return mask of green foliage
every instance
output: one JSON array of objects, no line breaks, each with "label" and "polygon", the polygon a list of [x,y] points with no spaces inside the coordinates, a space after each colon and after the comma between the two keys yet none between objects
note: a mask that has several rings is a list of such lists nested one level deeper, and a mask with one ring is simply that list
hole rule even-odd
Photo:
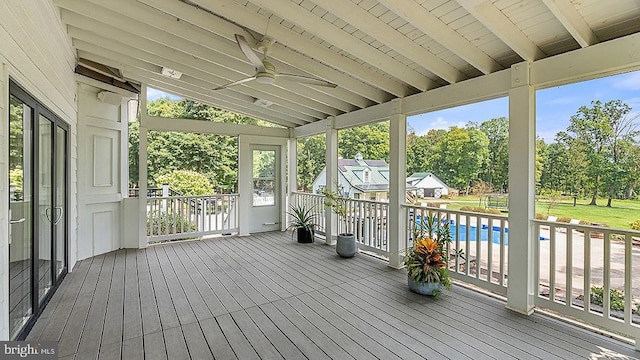
[{"label": "green foliage", "polygon": [[[238,156],[237,137],[202,134],[171,132],[159,132],[151,131],[148,135],[148,171],[149,179],[154,179],[158,176],[176,170],[192,170],[206,175],[212,185],[217,189],[232,191],[236,189]],[[261,121],[189,100],[172,101],[166,98],[161,98],[148,103],[148,113],[153,116],[182,118],[206,121],[269,126],[274,126]],[[130,125],[129,146],[130,183],[135,184],[139,183],[138,168],[139,138],[139,122],[135,122]]]},{"label": "green foliage", "polygon": [[[614,289],[610,289],[610,310],[623,311],[624,309],[624,292]],[[590,302],[594,304],[602,306],[604,303],[603,295],[604,297],[604,290],[602,287],[592,286],[590,296]]]},{"label": "green foliage", "polygon": [[197,172],[188,170],[175,170],[170,173],[156,176],[156,182],[158,187],[161,187],[163,183],[168,183],[170,188],[183,195],[204,195],[213,193],[213,187],[206,176]]},{"label": "green foliage", "polygon": [[291,222],[289,226],[290,229],[295,230],[302,228],[307,230],[312,233],[314,232],[316,226],[315,219],[315,215],[313,211],[313,207],[307,209],[304,205],[297,205],[292,203],[290,205],[290,209],[287,213],[291,218]]},{"label": "green foliage", "polygon": [[338,134],[338,146],[339,156],[348,159],[353,159],[356,154],[360,153],[364,159],[372,159],[389,161],[389,122],[385,121],[369,125],[340,130]]},{"label": "green foliage", "polygon": [[479,213],[483,213],[497,215],[501,215],[502,213],[500,210],[496,209],[490,209],[482,207],[465,206],[461,206],[459,210],[463,211],[467,211]]},{"label": "green foliage", "polygon": [[303,138],[297,139],[297,181],[298,187],[307,192],[311,191],[313,182],[325,166],[326,143],[324,134]]},{"label": "green foliage", "polygon": [[640,218],[629,223],[629,227],[634,230],[640,230]]},{"label": "green foliage", "polygon": [[23,170],[20,168],[14,168],[16,169],[11,169],[9,172],[9,182],[11,185],[15,185],[15,191],[23,192]]},{"label": "green foliage", "polygon": [[[346,158],[354,158],[356,154],[360,153],[364,159],[376,159],[389,161],[389,122],[380,122],[380,123],[340,130],[338,138],[338,146],[339,156]],[[325,166],[325,153],[326,147],[324,135],[317,135],[306,138],[298,139],[297,145],[298,187],[306,191],[310,191],[313,181],[320,173]]]},{"label": "green foliage", "polygon": [[186,216],[179,214],[174,214],[157,210],[147,213],[147,236],[183,233],[195,232],[197,228],[195,223],[190,221]]},{"label": "green foliage", "polygon": [[338,191],[331,191],[326,187],[322,189],[322,193],[325,197],[324,202],[324,206],[331,209],[340,219],[344,224],[346,230],[347,221],[346,216],[347,215],[346,200],[345,198],[341,197]]},{"label": "green foliage", "polygon": [[404,264],[406,267],[409,278],[419,283],[432,282],[439,282],[449,290],[451,286],[451,277],[447,267],[449,259],[446,249],[448,244],[452,242],[451,232],[448,223],[443,223],[436,217],[425,216],[420,224],[417,224],[413,231],[413,236],[414,242],[412,247],[407,250],[404,259]]}]

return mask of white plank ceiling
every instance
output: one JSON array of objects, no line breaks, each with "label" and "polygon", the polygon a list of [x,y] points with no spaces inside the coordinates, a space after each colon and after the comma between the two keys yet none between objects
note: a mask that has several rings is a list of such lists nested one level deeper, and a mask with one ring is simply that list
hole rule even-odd
[{"label": "white plank ceiling", "polygon": [[[640,32],[640,0],[271,0],[53,0],[60,10],[79,57],[119,69],[123,78],[288,127],[295,127],[440,87],[497,72],[524,60],[534,61]],[[242,34],[257,53],[257,43],[265,36],[275,40],[269,55],[278,72],[315,77],[337,84],[336,89],[276,80],[273,86],[253,81],[222,90],[211,89],[255,74],[255,69],[240,50],[235,40],[234,34]],[[179,80],[160,75],[163,66],[184,73]],[[255,104],[256,98],[273,103],[267,107]]]}]

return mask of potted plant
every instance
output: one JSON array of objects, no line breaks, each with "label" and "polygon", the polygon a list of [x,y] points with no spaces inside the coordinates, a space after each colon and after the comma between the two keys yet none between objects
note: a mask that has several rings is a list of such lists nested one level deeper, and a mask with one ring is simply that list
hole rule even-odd
[{"label": "potted plant", "polygon": [[290,211],[286,212],[290,216],[292,221],[287,229],[292,229],[297,235],[297,239],[298,243],[311,243],[314,239],[314,232],[316,225],[315,220],[315,215],[313,212],[313,207],[308,209],[303,205],[290,204]]},{"label": "potted plant", "polygon": [[404,264],[407,270],[409,289],[413,292],[425,295],[438,296],[444,288],[450,289],[451,285],[451,277],[448,268],[448,255],[446,251],[446,246],[451,240],[451,235],[448,222],[443,224],[435,217],[431,218],[427,216],[424,220],[426,221],[416,227],[413,238],[414,242],[412,247],[408,249],[404,258]]},{"label": "potted plant", "polygon": [[[325,197],[324,207],[330,208],[334,211],[344,226],[343,228],[345,232],[339,233],[337,237],[336,252],[339,256],[347,258],[353,257],[357,252],[358,250],[354,234],[346,232],[347,226],[347,216],[346,199],[340,196],[339,191],[330,191],[325,187],[322,191],[322,193]],[[326,235],[330,237],[330,234]]]}]

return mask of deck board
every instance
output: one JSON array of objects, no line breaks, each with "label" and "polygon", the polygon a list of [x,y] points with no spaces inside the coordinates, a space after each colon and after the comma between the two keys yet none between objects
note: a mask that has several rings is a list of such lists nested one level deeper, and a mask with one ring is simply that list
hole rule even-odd
[{"label": "deck board", "polygon": [[436,300],[408,292],[404,270],[392,270],[384,262],[362,254],[350,259],[338,258],[332,248],[321,243],[301,244],[292,241],[289,233],[272,232],[244,237],[229,237],[157,245],[141,250],[121,250],[81,261],[67,277],[27,339],[59,341],[60,358],[137,359],[405,359],[437,358],[448,359],[568,359],[605,358],[638,359],[640,354],[629,345],[558,321],[537,313],[528,317],[506,310],[504,302],[456,285]]}]

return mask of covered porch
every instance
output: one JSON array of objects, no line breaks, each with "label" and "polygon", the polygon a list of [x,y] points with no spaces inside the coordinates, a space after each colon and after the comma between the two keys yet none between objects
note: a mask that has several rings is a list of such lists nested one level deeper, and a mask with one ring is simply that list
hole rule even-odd
[{"label": "covered porch", "polygon": [[[0,156],[0,170],[24,169],[35,197],[3,202],[0,208],[0,339],[59,340],[61,357],[168,358],[328,358],[421,358],[575,358],[638,357],[640,322],[634,302],[640,273],[636,241],[640,232],[535,221],[536,127],[536,90],[640,69],[640,8],[635,0],[574,2],[566,0],[292,1],[41,0],[0,2],[0,44],[0,143],[6,150],[13,141],[6,118],[23,127],[23,157]],[[287,234],[252,228],[251,152],[254,145],[273,149],[281,163],[272,179],[280,192],[272,198],[280,207],[261,223],[279,231],[287,227],[286,207],[294,203],[323,204],[319,195],[297,193],[296,172],[296,139],[319,134],[326,138],[326,184],[333,191],[337,179],[338,131],[381,121],[390,121],[389,202],[351,201],[349,227],[357,233],[360,249],[385,257],[386,262],[361,253],[349,262],[338,259],[330,246],[293,244]],[[509,217],[406,205],[406,117],[501,97],[509,98]],[[147,198],[147,181],[140,181],[139,198],[128,197],[128,121],[135,119],[140,108],[138,179],[147,179],[147,139],[150,131],[180,131],[237,136],[239,143],[239,194],[204,198],[176,197]],[[458,286],[437,301],[418,297],[406,291],[401,253],[411,240],[408,228],[429,215],[456,226],[453,250],[464,249],[469,258],[450,263],[454,278],[504,297],[502,301]],[[147,91],[151,87],[281,126],[265,127],[151,116],[146,112]],[[197,224],[187,237],[219,235],[217,239],[156,245],[152,242],[181,238],[159,225],[148,230],[149,209],[161,211],[178,208]],[[33,266],[23,273],[27,287],[18,312],[11,296],[12,262],[32,265],[58,254],[61,266],[54,276]],[[9,111],[30,104],[64,126],[64,137],[51,143],[35,137],[40,131],[35,118]],[[624,334],[626,344],[535,314],[536,309],[548,309]],[[616,287],[625,291],[623,310],[613,313],[606,295],[599,309],[587,301],[595,278],[605,294]],[[317,216],[327,245],[333,245],[340,228],[336,217],[325,211]],[[55,143],[61,166],[38,172],[31,164],[46,158]],[[273,67],[285,76],[293,74],[307,82],[280,83]],[[38,202],[20,217],[10,207]],[[10,185],[3,177],[0,197],[10,199]],[[29,104],[15,105],[14,94],[29,95]],[[227,88],[225,84],[259,76],[267,82],[250,80]]]},{"label": "covered porch", "polygon": [[436,300],[407,292],[405,271],[389,268],[385,262],[362,254],[348,260],[337,257],[332,249],[319,240],[314,244],[296,244],[288,233],[270,232],[251,236],[180,242],[154,246],[141,250],[119,250],[80,261],[55,295],[26,339],[59,341],[59,359],[209,359],[330,359],[425,359],[632,359],[638,356],[632,346],[556,320],[541,314],[521,315],[506,309],[504,301],[457,285]]}]

